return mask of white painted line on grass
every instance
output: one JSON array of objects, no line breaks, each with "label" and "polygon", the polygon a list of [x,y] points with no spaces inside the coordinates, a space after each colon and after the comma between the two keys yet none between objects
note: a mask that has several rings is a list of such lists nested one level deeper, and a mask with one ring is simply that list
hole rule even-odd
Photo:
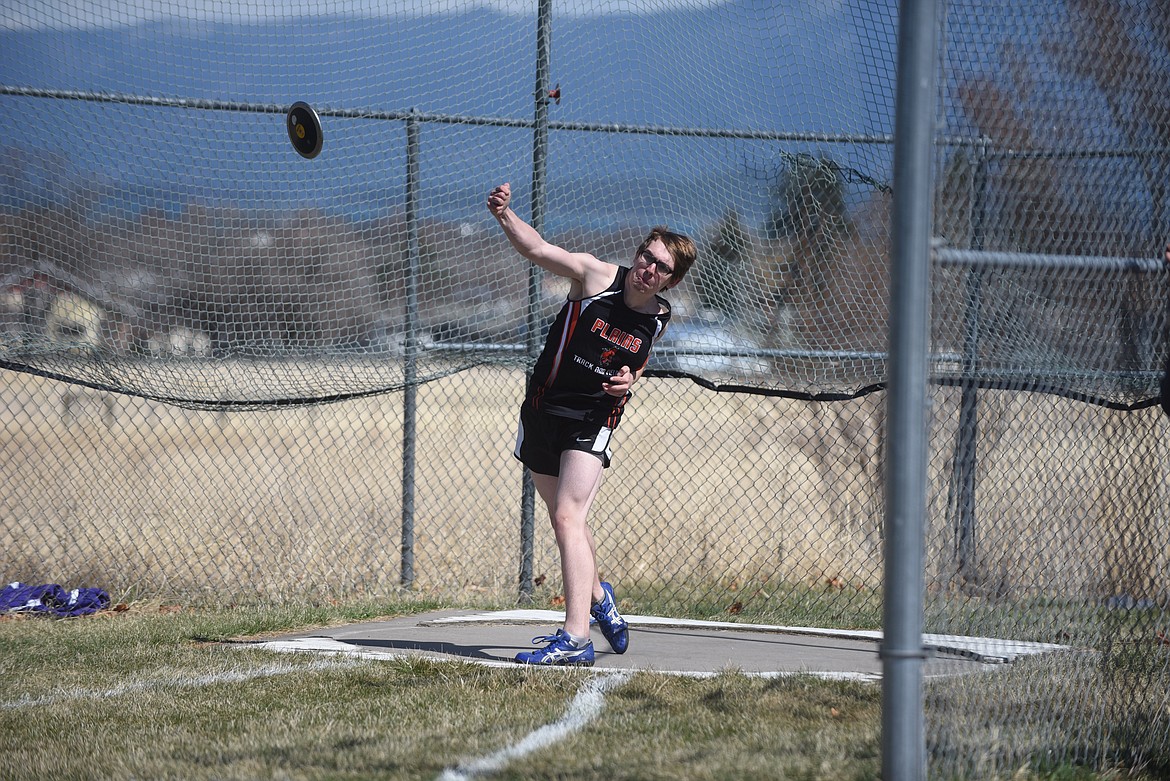
[{"label": "white painted line on grass", "polygon": [[629,672],[596,676],[588,681],[577,693],[560,720],[541,727],[530,733],[519,742],[487,756],[460,764],[455,768],[449,768],[439,775],[437,781],[467,781],[497,772],[505,767],[510,762],[551,746],[578,731],[601,714],[605,704],[604,692],[624,683],[630,676]]},{"label": "white painted line on grass", "polygon": [[[1057,651],[1072,650],[1070,646],[1049,643],[937,634],[923,634],[923,641],[926,646],[942,652],[957,653],[983,662],[1010,662],[1021,656],[1041,654]],[[767,625],[648,616],[624,615],[630,626],[649,626],[796,634],[866,640],[880,642],[884,636],[881,630],[846,630],[826,628]],[[564,620],[563,612],[548,610],[525,610],[517,609],[431,619],[420,625],[505,622],[520,623],[558,623]]]},{"label": "white painted line on grass", "polygon": [[880,682],[881,674],[846,671],[826,671],[804,670],[770,671],[747,671],[729,667],[722,671],[681,671],[646,668],[644,672],[671,676],[701,679],[714,678],[730,670],[735,674],[750,678],[773,680],[786,678],[805,677],[829,681],[851,681],[865,683]]},{"label": "white painted line on grass", "polygon": [[64,701],[109,698],[156,689],[179,688],[198,688],[227,683],[238,683],[254,679],[298,672],[311,672],[349,667],[359,663],[356,659],[337,660],[328,658],[301,665],[273,664],[255,668],[193,676],[177,675],[173,677],[124,684],[104,689],[66,689],[40,697],[27,697],[12,701],[0,703],[0,709],[5,710],[48,705]]}]

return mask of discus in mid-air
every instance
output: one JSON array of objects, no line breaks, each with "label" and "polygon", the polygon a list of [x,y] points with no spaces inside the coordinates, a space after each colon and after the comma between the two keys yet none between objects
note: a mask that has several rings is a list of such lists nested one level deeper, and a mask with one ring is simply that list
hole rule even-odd
[{"label": "discus in mid-air", "polygon": [[303,157],[307,159],[313,159],[319,154],[322,148],[323,138],[320,120],[315,110],[308,104],[302,101],[298,101],[291,106],[287,113],[286,120],[286,125],[289,137],[295,150]]}]

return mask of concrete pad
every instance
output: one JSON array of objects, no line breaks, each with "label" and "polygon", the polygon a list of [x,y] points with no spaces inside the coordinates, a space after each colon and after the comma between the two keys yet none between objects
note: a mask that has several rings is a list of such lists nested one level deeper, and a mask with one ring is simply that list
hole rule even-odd
[{"label": "concrete pad", "polygon": [[[614,654],[596,627],[592,632],[598,670],[640,670],[705,677],[731,669],[751,675],[776,676],[804,673],[826,678],[880,681],[882,665],[878,652],[881,632],[755,625],[726,622],[683,620],[652,616],[625,616],[630,624],[630,642],[627,654]],[[417,656],[513,668],[515,654],[533,648],[532,637],[552,633],[563,622],[563,613],[541,610],[519,610],[482,612],[450,610],[300,633],[249,645],[280,651],[354,655],[370,658]],[[1026,654],[1048,653],[1064,649],[1059,645],[981,638],[929,635],[923,638],[930,652],[923,671],[926,677],[964,674],[992,669]]]}]

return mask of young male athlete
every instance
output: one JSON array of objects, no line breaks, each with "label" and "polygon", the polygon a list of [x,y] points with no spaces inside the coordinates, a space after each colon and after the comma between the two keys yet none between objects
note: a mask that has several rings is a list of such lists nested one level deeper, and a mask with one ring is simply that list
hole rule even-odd
[{"label": "young male athlete", "polygon": [[489,192],[487,206],[518,253],[541,268],[571,281],[567,300],[553,322],[530,379],[521,411],[515,456],[530,469],[535,486],[548,510],[560,555],[566,608],[564,625],[553,634],[532,640],[543,648],[518,654],[515,661],[526,664],[592,666],[595,651],[588,635],[591,615],[614,651],[621,654],[628,648],[628,624],[618,611],[613,586],[598,579],[594,540],[586,521],[606,467],[610,466],[612,433],[619,423],[633,383],[641,377],[653,346],[668,324],[672,310],[659,293],[677,285],[695,261],[697,251],[692,239],[659,226],[653,229],[636,251],[631,268],[616,266],[586,253],[569,251],[549,243],[510,209],[511,187],[506,182]]}]

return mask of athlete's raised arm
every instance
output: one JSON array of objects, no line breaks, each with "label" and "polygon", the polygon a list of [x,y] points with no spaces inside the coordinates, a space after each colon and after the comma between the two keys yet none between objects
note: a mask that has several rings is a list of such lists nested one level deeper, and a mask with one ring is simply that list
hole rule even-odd
[{"label": "athlete's raised arm", "polygon": [[570,295],[577,298],[586,293],[595,293],[607,287],[616,272],[616,267],[603,261],[588,253],[572,252],[544,240],[534,228],[519,217],[510,207],[511,191],[508,182],[494,188],[487,197],[487,209],[498,221],[506,237],[519,254],[540,267],[556,275],[568,278],[574,282]]}]

